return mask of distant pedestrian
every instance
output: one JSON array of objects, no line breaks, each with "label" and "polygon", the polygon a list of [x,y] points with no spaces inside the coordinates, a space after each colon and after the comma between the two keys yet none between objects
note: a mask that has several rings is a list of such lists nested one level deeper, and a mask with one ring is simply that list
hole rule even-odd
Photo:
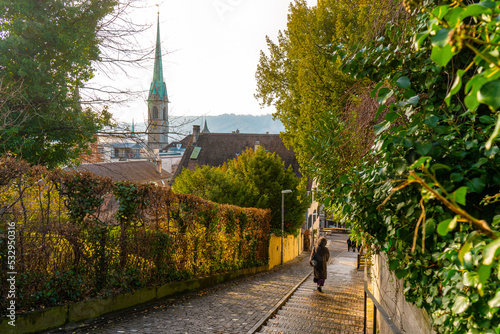
[{"label": "distant pedestrian", "polygon": [[319,237],[317,244],[313,249],[311,254],[310,261],[315,260],[316,264],[314,267],[314,283],[317,283],[317,289],[320,293],[327,277],[327,263],[329,259],[330,255],[328,248],[326,246],[328,240],[324,237]]},{"label": "distant pedestrian", "polygon": [[350,237],[347,239],[348,252],[349,252],[352,244]]},{"label": "distant pedestrian", "polygon": [[353,252],[356,252],[356,248],[357,244],[356,246],[356,241],[353,240],[351,243],[351,250],[352,248]]}]

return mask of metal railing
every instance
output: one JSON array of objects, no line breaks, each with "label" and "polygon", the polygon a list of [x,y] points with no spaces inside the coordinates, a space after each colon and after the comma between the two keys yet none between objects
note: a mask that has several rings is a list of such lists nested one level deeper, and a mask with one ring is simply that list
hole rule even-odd
[{"label": "metal railing", "polygon": [[[382,306],[375,297],[370,291],[368,287],[367,263],[367,259],[365,257],[364,276],[364,334],[367,334],[367,306],[368,298],[370,298],[373,304],[373,334],[377,334],[377,310],[380,314],[380,315],[384,320],[391,330],[393,334],[403,334],[400,330],[394,323],[390,317]],[[358,262],[359,264],[359,257]]]}]

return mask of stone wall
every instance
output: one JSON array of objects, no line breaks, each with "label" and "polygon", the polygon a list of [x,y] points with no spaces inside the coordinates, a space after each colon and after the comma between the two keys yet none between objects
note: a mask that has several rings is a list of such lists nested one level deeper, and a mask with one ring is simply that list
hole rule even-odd
[{"label": "stone wall", "polygon": [[[385,310],[402,333],[413,334],[435,334],[431,327],[431,321],[426,311],[418,308],[416,306],[405,301],[404,292],[404,282],[396,278],[393,273],[389,271],[386,257],[383,253],[372,258],[372,288],[373,294]],[[377,324],[381,334],[392,334],[392,332],[378,312]]]}]

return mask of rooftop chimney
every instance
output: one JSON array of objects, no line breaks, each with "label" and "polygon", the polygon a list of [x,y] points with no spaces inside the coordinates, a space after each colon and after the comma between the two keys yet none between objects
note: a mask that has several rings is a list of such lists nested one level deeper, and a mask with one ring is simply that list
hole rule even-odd
[{"label": "rooftop chimney", "polygon": [[158,158],[156,161],[156,172],[160,174],[162,174],[162,160]]},{"label": "rooftop chimney", "polygon": [[197,142],[200,132],[200,125],[193,125],[193,135],[192,140],[194,146]]}]

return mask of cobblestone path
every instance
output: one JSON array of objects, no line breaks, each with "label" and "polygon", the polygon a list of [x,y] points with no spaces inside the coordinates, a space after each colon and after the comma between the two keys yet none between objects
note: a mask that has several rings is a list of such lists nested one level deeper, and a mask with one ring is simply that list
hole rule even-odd
[{"label": "cobblestone path", "polygon": [[[203,333],[246,334],[265,319],[296,286],[312,271],[308,263],[309,253],[304,252],[298,258],[270,271],[217,286],[213,288],[167,300],[111,316],[92,321],[83,327],[68,327],[46,333],[100,333],[104,334],[127,333],[143,333],[194,334]],[[356,271],[356,253],[346,253],[346,235],[339,234],[328,237],[328,245],[332,258],[327,279],[323,293],[317,292],[311,276],[302,284],[279,313],[262,328],[263,333],[303,334],[322,333],[361,333],[363,320],[363,300],[362,271]]]},{"label": "cobblestone path", "polygon": [[[312,275],[302,284],[277,314],[266,323],[258,333],[304,334],[337,333],[348,334],[363,333],[364,309],[363,276],[363,271],[357,271],[357,253],[345,251],[332,258],[328,266],[328,276],[322,293],[317,291]],[[329,248],[339,249],[334,245]]]}]

